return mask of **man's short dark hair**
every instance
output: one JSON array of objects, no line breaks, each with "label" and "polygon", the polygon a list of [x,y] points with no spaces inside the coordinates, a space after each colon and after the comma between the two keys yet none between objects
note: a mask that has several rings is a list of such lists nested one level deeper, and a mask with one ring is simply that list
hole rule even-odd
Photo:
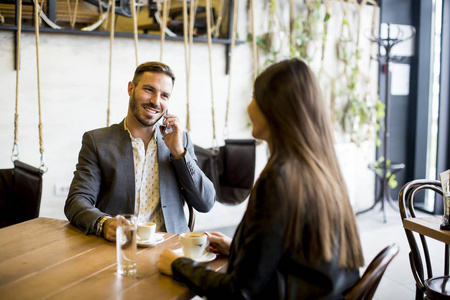
[{"label": "man's short dark hair", "polygon": [[175,81],[175,76],[171,68],[168,66],[160,62],[147,62],[138,66],[135,71],[133,79],[133,85],[137,85],[140,80],[142,76],[145,72],[158,73],[162,73],[168,75],[172,80],[172,82],[173,86]]}]

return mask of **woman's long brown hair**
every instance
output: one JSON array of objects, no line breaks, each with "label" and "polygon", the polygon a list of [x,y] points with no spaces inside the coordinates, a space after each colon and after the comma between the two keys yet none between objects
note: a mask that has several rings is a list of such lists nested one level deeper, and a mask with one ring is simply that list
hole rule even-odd
[{"label": "woman's long brown hair", "polygon": [[[284,198],[280,204],[288,210],[288,231],[285,245],[312,263],[331,261],[334,251],[339,248],[338,263],[341,268],[354,269],[363,266],[364,262],[362,250],[354,213],[349,200],[346,184],[342,175],[334,147],[334,141],[329,114],[314,74],[304,62],[298,59],[289,59],[273,65],[267,69],[255,80],[254,95],[256,102],[267,120],[271,134],[271,156],[261,176],[272,176],[277,187],[282,187]],[[279,173],[282,169],[282,176],[270,175]]]}]

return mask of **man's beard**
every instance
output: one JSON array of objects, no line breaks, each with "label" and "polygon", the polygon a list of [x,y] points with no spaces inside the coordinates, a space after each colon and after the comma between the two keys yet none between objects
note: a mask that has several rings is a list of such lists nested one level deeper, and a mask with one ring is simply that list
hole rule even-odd
[{"label": "man's beard", "polygon": [[[140,115],[140,108],[137,103],[135,96],[135,92],[133,90],[133,93],[131,97],[130,104],[131,111],[134,116],[141,124],[145,126],[152,127],[160,120],[163,115],[163,114],[154,121],[154,118],[149,119]],[[150,102],[149,106],[156,109],[158,107]]]}]

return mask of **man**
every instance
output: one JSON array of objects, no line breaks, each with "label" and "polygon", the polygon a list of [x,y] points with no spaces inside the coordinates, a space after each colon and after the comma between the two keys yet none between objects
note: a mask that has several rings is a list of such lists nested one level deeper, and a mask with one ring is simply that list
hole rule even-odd
[{"label": "man", "polygon": [[[192,142],[188,134],[182,131],[177,117],[167,112],[175,78],[171,69],[162,63],[149,62],[139,65],[135,72],[133,81],[128,83],[129,106],[126,118],[119,124],[87,132],[83,136],[82,146],[79,155],[79,159],[64,210],[69,221],[87,234],[94,233],[111,241],[115,240],[117,221],[112,216],[125,213],[133,213],[138,215],[138,222],[151,221],[157,223],[157,230],[178,233],[189,231],[184,213],[182,198],[199,212],[209,212],[215,203],[215,191],[212,183],[197,166]],[[161,118],[162,124],[157,123]]]}]

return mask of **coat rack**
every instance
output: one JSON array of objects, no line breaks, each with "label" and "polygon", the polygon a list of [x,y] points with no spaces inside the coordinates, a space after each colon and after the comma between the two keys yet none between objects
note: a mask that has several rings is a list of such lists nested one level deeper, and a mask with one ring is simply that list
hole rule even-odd
[{"label": "coat rack", "polygon": [[403,32],[398,26],[397,29],[398,33],[395,37],[391,37],[391,24],[387,23],[387,38],[375,37],[369,40],[376,43],[386,51],[384,55],[379,55],[375,58],[380,62],[384,62],[385,82],[385,115],[384,122],[383,147],[384,161],[377,163],[370,164],[368,167],[374,172],[379,183],[379,194],[374,203],[370,208],[356,213],[358,215],[373,210],[378,203],[381,203],[381,210],[383,213],[383,221],[386,223],[385,203],[387,202],[394,210],[398,211],[398,208],[391,198],[389,182],[393,175],[406,167],[403,163],[391,163],[389,159],[390,116],[390,107],[391,85],[390,62],[401,62],[405,57],[393,56],[391,51],[394,46],[400,43],[407,41],[415,36],[415,29],[411,26],[411,34],[409,37],[403,38]]}]

